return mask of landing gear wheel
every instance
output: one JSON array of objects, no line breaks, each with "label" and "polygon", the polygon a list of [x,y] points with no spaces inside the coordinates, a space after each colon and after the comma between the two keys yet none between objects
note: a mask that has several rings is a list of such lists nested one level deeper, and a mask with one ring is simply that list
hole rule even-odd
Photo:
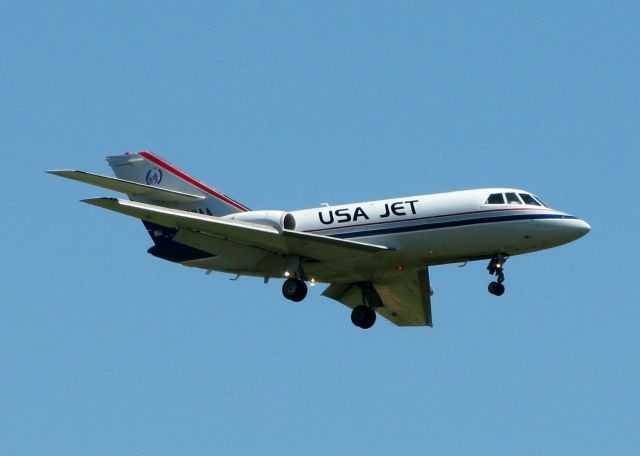
[{"label": "landing gear wheel", "polygon": [[495,282],[491,282],[488,287],[488,291],[492,294],[498,296],[499,296],[503,295],[505,291],[505,287],[501,283]]},{"label": "landing gear wheel", "polygon": [[351,320],[353,324],[363,329],[367,329],[373,326],[376,320],[376,312],[371,308],[364,305],[359,305],[354,308],[351,314]]},{"label": "landing gear wheel", "polygon": [[304,281],[298,279],[292,278],[288,278],[283,284],[282,288],[282,292],[285,298],[295,302],[300,302],[306,297],[307,293],[307,286]]},{"label": "landing gear wheel", "polygon": [[490,283],[488,287],[488,291],[493,295],[500,296],[504,294],[505,290],[503,283],[505,279],[504,272],[504,264],[508,258],[508,256],[502,254],[498,254],[493,257],[490,262],[487,268],[490,274],[496,276],[497,280]]}]

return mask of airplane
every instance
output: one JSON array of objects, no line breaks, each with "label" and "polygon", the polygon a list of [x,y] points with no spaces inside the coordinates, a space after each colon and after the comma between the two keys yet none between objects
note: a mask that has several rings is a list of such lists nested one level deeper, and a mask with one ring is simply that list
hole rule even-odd
[{"label": "airplane", "polygon": [[329,283],[322,294],[351,308],[351,322],[364,330],[372,327],[378,314],[399,326],[432,326],[431,297],[433,293],[429,278],[429,266],[489,259],[488,273],[496,278],[487,286],[490,293],[500,297],[505,291],[504,265],[508,258],[569,243],[587,234],[591,228],[588,223],[574,216],[551,208],[533,193],[513,188],[486,188],[397,198],[292,211],[272,210],[253,210],[188,175],[149,151],[110,156],[106,159],[116,178],[75,170],[49,170],[52,174],[126,194],[128,199],[108,197],[84,199],[85,203],[140,219],[154,243],[147,252],[156,257],[186,266],[246,276],[263,277],[265,284],[272,278],[283,278],[282,293],[286,299],[299,303],[307,294],[307,284]]}]

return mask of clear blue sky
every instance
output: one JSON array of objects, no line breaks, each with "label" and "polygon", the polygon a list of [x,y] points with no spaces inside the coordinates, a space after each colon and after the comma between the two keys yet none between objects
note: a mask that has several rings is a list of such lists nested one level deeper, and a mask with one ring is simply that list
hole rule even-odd
[{"label": "clear blue sky", "polygon": [[[350,454],[555,455],[640,455],[640,301],[638,297],[638,186],[640,138],[640,9],[637,2],[465,2],[461,3],[297,2],[284,3],[140,2],[4,2],[0,7],[0,146],[4,167],[1,190],[3,238],[0,310],[0,455]],[[139,222],[77,202],[83,198],[111,193],[44,174],[45,169],[68,167],[107,174],[106,155],[149,149],[252,208],[292,210],[319,205],[487,186],[515,186],[531,190],[554,206],[588,220],[594,229],[587,237],[561,248],[511,259],[507,265],[507,293],[499,299],[488,294],[485,262],[432,268],[434,328],[398,328],[382,320],[369,332],[351,326],[347,308],[320,296],[320,286],[298,305],[282,299],[279,283],[243,278],[237,281],[164,262],[145,253],[151,242]]]}]

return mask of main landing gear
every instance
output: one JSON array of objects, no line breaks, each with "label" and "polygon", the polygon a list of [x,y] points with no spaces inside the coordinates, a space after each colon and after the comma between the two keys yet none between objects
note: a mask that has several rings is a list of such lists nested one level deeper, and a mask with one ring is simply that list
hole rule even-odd
[{"label": "main landing gear", "polygon": [[503,283],[505,279],[504,274],[504,264],[508,258],[508,256],[498,254],[492,258],[487,268],[490,274],[496,276],[497,280],[490,283],[488,287],[488,291],[493,295],[500,296],[504,294],[505,290]]},{"label": "main landing gear", "polygon": [[363,329],[368,329],[372,327],[376,320],[376,313],[372,308],[365,305],[357,305],[352,311],[351,316],[351,320],[354,325],[359,327]]},{"label": "main landing gear", "polygon": [[306,297],[308,289],[306,284],[304,281],[297,278],[288,278],[283,284],[282,288],[282,292],[285,298],[295,302],[300,302]]},{"label": "main landing gear", "polygon": [[372,327],[376,320],[376,313],[375,308],[383,306],[382,300],[377,292],[371,282],[362,282],[357,284],[361,291],[362,297],[362,304],[355,306],[352,311],[351,316],[351,320],[354,325],[363,329],[368,329]]},{"label": "main landing gear", "polygon": [[[374,307],[382,306],[382,302],[379,296],[371,284],[367,282],[357,284],[362,292],[362,304],[356,306],[352,311],[351,316],[351,320],[354,325],[363,329],[368,329],[372,327],[376,320],[376,314]],[[308,289],[304,279],[297,277],[290,277],[286,279],[282,286],[282,293],[286,299],[296,302],[300,302],[306,297]],[[311,283],[313,286],[314,282],[312,279]]]}]

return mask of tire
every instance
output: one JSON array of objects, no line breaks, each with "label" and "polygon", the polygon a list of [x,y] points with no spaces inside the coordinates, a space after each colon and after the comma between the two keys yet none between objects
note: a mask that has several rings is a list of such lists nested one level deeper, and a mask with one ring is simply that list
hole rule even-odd
[{"label": "tire", "polygon": [[492,294],[498,296],[499,296],[503,295],[505,291],[505,287],[501,283],[495,282],[491,282],[488,287],[488,291]]},{"label": "tire", "polygon": [[295,302],[300,302],[306,297],[308,289],[306,284],[302,281],[294,278],[288,278],[283,284],[282,288],[282,292],[285,298]]},{"label": "tire", "polygon": [[368,307],[363,305],[359,305],[354,308],[351,314],[351,320],[354,325],[359,327],[363,329],[367,329],[373,326],[376,320],[376,314],[374,310]]}]

